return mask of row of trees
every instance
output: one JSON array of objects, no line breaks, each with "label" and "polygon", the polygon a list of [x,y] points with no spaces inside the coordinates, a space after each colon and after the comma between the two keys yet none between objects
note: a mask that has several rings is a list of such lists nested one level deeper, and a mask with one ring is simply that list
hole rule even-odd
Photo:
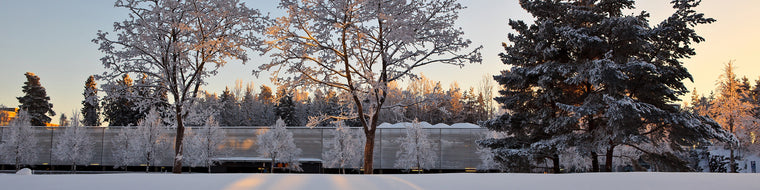
[{"label": "row of trees", "polygon": [[[114,145],[113,156],[116,163],[115,167],[127,166],[131,164],[144,163],[149,167],[159,159],[166,156],[159,156],[171,152],[166,137],[167,127],[162,124],[157,112],[153,110],[145,119],[141,120],[134,129],[122,128],[116,137],[111,140]],[[0,158],[7,162],[13,163],[18,171],[24,164],[30,164],[38,158],[39,144],[36,132],[31,124],[31,117],[27,112],[22,110],[11,122],[7,129],[3,133],[3,141],[0,145]],[[92,134],[80,123],[79,114],[74,114],[69,125],[59,127],[64,132],[55,137],[52,153],[53,157],[59,161],[71,164],[72,171],[76,173],[76,165],[88,164],[94,155],[95,142],[92,138]],[[190,151],[188,160],[191,166],[210,166],[213,162],[212,158],[220,155],[224,150],[217,146],[225,138],[224,134],[210,117],[209,122],[194,133],[190,133],[189,143]]]},{"label": "row of trees", "polygon": [[472,42],[463,38],[462,29],[454,26],[460,10],[466,8],[455,0],[387,1],[307,1],[281,0],[279,7],[288,11],[286,16],[272,19],[236,0],[188,1],[169,1],[129,0],[116,2],[115,7],[129,9],[129,19],[114,24],[114,31],[118,37],[113,37],[101,30],[93,41],[105,55],[101,60],[107,71],[97,77],[114,85],[123,74],[135,74],[147,76],[146,85],[167,92],[176,128],[174,173],[181,173],[183,153],[184,121],[190,114],[188,108],[194,104],[205,79],[216,74],[218,69],[230,60],[248,61],[248,49],[258,52],[271,52],[272,61],[259,67],[254,73],[275,68],[274,81],[290,88],[314,86],[330,87],[346,94],[355,108],[354,112],[346,116],[330,116],[345,119],[355,119],[363,128],[366,137],[364,159],[365,173],[373,173],[374,138],[381,110],[386,109],[389,82],[414,76],[413,69],[430,64],[448,64],[460,66],[481,61],[479,49],[466,50]]},{"label": "row of trees", "polygon": [[[22,87],[23,97],[17,97],[20,104],[19,111],[26,111],[33,126],[44,126],[51,125],[51,117],[57,114],[52,110],[53,104],[49,102],[50,98],[47,94],[45,89],[42,85],[38,76],[31,72],[24,73],[27,80]],[[100,126],[100,108],[97,93],[98,92],[97,85],[93,76],[91,76],[85,81],[84,100],[82,101],[83,107],[81,110],[82,117],[69,119],[65,114],[61,114],[58,121],[58,126],[68,126],[75,120],[85,126]],[[0,118],[3,122],[8,122],[13,118],[10,114],[3,112]],[[0,107],[6,108],[4,105]]]},{"label": "row of trees", "polygon": [[746,77],[739,78],[735,72],[736,68],[732,60],[725,65],[724,72],[720,76],[717,83],[716,93],[711,93],[708,95],[698,93],[696,89],[692,92],[691,102],[686,102],[684,106],[690,111],[700,115],[710,117],[720,124],[724,129],[736,136],[739,142],[737,145],[733,144],[727,144],[730,153],[729,157],[730,163],[730,172],[736,172],[735,155],[735,150],[741,150],[748,155],[760,153],[760,147],[757,142],[758,132],[760,132],[760,79],[756,80],[754,85],[751,85],[749,79]]},{"label": "row of trees", "polygon": [[[269,86],[261,85],[256,92],[253,84],[244,85],[239,79],[232,89],[228,88],[218,94],[204,91],[189,108],[185,123],[190,126],[201,126],[209,116],[217,117],[221,126],[269,126],[274,124],[276,118],[282,118],[288,126],[301,126],[309,124],[309,118],[340,115],[344,113],[353,112],[357,109],[350,100],[350,96],[344,92],[340,93],[329,88],[317,88],[311,92],[297,89],[288,90],[286,86],[277,86],[276,94]],[[485,78],[476,92],[475,88],[464,90],[455,83],[451,84],[448,89],[443,87],[440,82],[433,81],[423,75],[419,77],[409,81],[406,88],[402,88],[395,82],[389,83],[386,104],[390,105],[387,109],[383,109],[379,115],[380,122],[396,123],[412,121],[414,118],[431,123],[475,123],[486,120],[496,112],[491,102],[493,86]],[[146,87],[136,87],[128,75],[123,75],[116,85],[107,87],[119,90],[107,90],[101,104],[104,109],[104,120],[109,122],[109,126],[127,126],[134,125],[147,114],[148,107],[167,112],[173,112],[168,109],[166,98],[159,98],[156,104],[154,97],[165,97],[165,94],[158,93]],[[97,113],[98,98],[91,94],[83,103],[83,113]],[[312,125],[329,126],[334,119],[328,119]],[[346,121],[349,126],[357,126],[361,125],[357,119],[350,119]],[[171,124],[171,114],[164,114],[165,124]],[[88,78],[85,93],[92,92]],[[147,100],[151,103],[139,103]]]},{"label": "row of trees", "polygon": [[630,0],[531,1],[525,0],[519,4],[537,19],[531,24],[510,19],[509,25],[517,32],[509,35],[510,44],[504,44],[505,52],[499,55],[510,68],[493,78],[504,88],[496,99],[508,112],[486,123],[486,127],[492,130],[505,132],[507,136],[478,141],[480,145],[491,148],[497,160],[515,172],[528,172],[543,166],[554,172],[561,172],[562,167],[579,171],[612,171],[614,166],[625,162],[635,165],[641,160],[662,171],[693,171],[688,162],[688,146],[709,144],[714,140],[731,144],[737,144],[736,138],[712,119],[678,108],[679,96],[689,93],[682,81],[691,77],[681,60],[696,55],[692,44],[704,41],[693,28],[698,25],[711,23],[715,20],[695,11],[700,1],[690,0],[672,0],[675,13],[657,25],[650,25],[647,12],[628,15],[623,13],[634,9],[634,1]]},{"label": "row of trees", "polygon": [[[168,126],[163,125],[159,114],[154,108],[133,127],[123,127],[111,141],[113,145],[112,156],[115,163],[114,168],[125,168],[139,164],[145,166],[145,170],[149,173],[149,168],[168,156],[171,151]],[[188,131],[185,143],[187,147],[184,161],[191,167],[206,167],[211,173],[211,167],[219,162],[218,158],[226,156],[229,150],[225,146],[227,136],[225,131],[221,129],[213,117],[209,117],[203,126]],[[0,145],[1,160],[16,164],[16,171],[26,164],[31,164],[35,160],[40,146],[37,138],[29,138],[37,135],[31,124],[28,112],[21,111],[4,133],[3,141]],[[288,170],[301,171],[299,159],[302,151],[294,144],[293,134],[286,129],[286,123],[279,118],[271,128],[260,130],[257,139],[257,151],[260,156],[271,160],[269,171],[273,171],[276,163],[285,163]],[[53,157],[60,161],[71,164],[71,171],[76,172],[77,165],[85,165],[93,158],[95,142],[89,130],[80,124],[78,114],[74,114],[69,126],[61,126],[64,132],[55,138],[52,153]],[[327,141],[328,148],[323,154],[325,167],[338,168],[344,173],[346,168],[360,168],[363,134],[350,130],[341,121],[334,121],[333,138]],[[434,165],[436,155],[426,134],[416,120],[407,130],[406,136],[398,140],[403,146],[396,156],[400,157],[395,167],[407,169],[415,168],[428,169]]]}]

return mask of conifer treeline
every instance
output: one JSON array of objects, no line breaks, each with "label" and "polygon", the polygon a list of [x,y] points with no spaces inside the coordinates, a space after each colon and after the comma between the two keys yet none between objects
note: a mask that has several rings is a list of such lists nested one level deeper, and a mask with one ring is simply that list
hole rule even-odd
[{"label": "conifer treeline", "polygon": [[[221,126],[266,126],[273,125],[277,118],[282,118],[288,126],[303,126],[308,123],[310,117],[348,115],[356,112],[356,108],[350,100],[348,95],[332,89],[289,89],[278,85],[274,90],[266,85],[255,86],[251,83],[244,85],[239,79],[232,88],[228,87],[221,92],[202,91],[187,113],[186,124],[190,126],[199,126],[203,124],[203,119],[213,115],[219,122]],[[433,81],[423,75],[416,79],[409,81],[405,88],[394,82],[388,88],[388,102],[380,115],[380,122],[394,123],[399,122],[409,122],[415,119],[431,123],[475,123],[486,120],[495,114],[496,110],[492,103],[492,88],[486,81],[477,88],[461,89],[456,82],[446,88],[439,82]],[[172,110],[164,106],[168,104],[161,92],[155,92],[148,86],[139,86],[140,81],[136,83],[126,74],[118,84],[103,87],[106,94],[102,100],[104,120],[110,122],[110,126],[134,125],[150,107],[156,107],[164,113],[166,124],[171,123]],[[360,126],[357,120],[346,120],[347,125]],[[334,119],[329,119],[317,124],[326,126]]]}]

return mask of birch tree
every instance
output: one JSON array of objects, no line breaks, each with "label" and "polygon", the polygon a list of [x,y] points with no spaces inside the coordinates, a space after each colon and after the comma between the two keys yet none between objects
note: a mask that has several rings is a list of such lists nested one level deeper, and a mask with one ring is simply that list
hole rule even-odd
[{"label": "birch tree", "polygon": [[131,164],[136,163],[134,158],[136,157],[134,154],[134,150],[133,146],[130,146],[130,135],[134,134],[133,129],[126,127],[122,127],[119,131],[114,138],[111,139],[112,149],[112,155],[114,163],[114,169],[121,167],[126,171]]},{"label": "birch tree", "polygon": [[375,135],[379,114],[386,100],[389,82],[415,76],[412,70],[430,64],[448,64],[462,67],[467,63],[481,62],[479,48],[461,53],[470,46],[471,41],[464,39],[462,30],[454,26],[460,10],[466,8],[454,0],[423,0],[415,1],[395,0],[381,1],[359,0],[314,1],[280,0],[280,8],[288,10],[288,15],[275,20],[275,24],[267,29],[268,44],[273,51],[271,63],[260,66],[260,70],[275,69],[275,80],[286,85],[326,86],[341,90],[349,94],[357,110],[350,118],[358,118],[366,137],[363,164],[366,174],[373,174],[373,162]]},{"label": "birch tree", "polygon": [[63,134],[58,137],[57,143],[53,149],[53,154],[57,159],[66,163],[70,163],[72,172],[76,173],[76,166],[79,164],[87,164],[93,156],[94,142],[91,136],[87,133],[88,131],[85,126],[81,126],[79,115],[74,112],[70,125],[65,127]]},{"label": "birch tree", "polygon": [[424,130],[421,124],[415,119],[414,122],[406,128],[406,135],[399,140],[401,143],[401,147],[397,154],[397,160],[393,167],[405,169],[417,169],[421,173],[423,169],[429,169],[434,167],[437,157],[432,144],[428,138],[428,134]]},{"label": "birch tree", "polygon": [[196,130],[192,131],[192,135],[188,135],[187,157],[189,165],[193,167],[198,166],[202,166],[207,167],[209,173],[211,173],[211,166],[219,163],[215,158],[226,155],[227,149],[220,147],[223,145],[226,138],[226,132],[220,128],[218,123],[215,120],[213,116],[209,116],[204,125]]},{"label": "birch tree", "polygon": [[139,121],[137,126],[132,132],[129,136],[129,145],[131,149],[130,151],[134,154],[135,163],[145,163],[146,167],[146,172],[149,172],[149,168],[164,157],[160,156],[170,150],[166,137],[167,127],[162,126],[162,120],[159,114],[155,109],[151,109],[147,116],[142,120]]},{"label": "birch tree", "polygon": [[357,168],[361,166],[362,154],[362,134],[356,133],[346,126],[343,121],[335,121],[334,124],[336,125],[335,130],[332,131],[333,137],[327,141],[328,151],[323,152],[322,156],[325,162],[323,166],[333,168],[339,168],[341,173],[345,175],[345,168]]},{"label": "birch tree", "polygon": [[114,31],[117,37],[111,37],[108,32],[99,31],[93,42],[99,45],[99,50],[105,54],[101,61],[107,71],[97,77],[109,81],[124,73],[144,74],[152,80],[145,86],[167,91],[171,97],[176,125],[175,151],[173,173],[181,173],[184,131],[183,119],[187,114],[186,107],[192,105],[199,89],[208,77],[216,75],[219,68],[226,64],[228,60],[241,60],[244,64],[248,59],[246,48],[259,49],[260,40],[253,35],[261,26],[261,16],[258,10],[249,8],[237,0],[210,0],[206,1],[196,0],[181,1],[165,0],[117,0],[114,7],[129,9],[129,18],[121,22],[114,23]]},{"label": "birch tree", "polygon": [[11,120],[9,126],[3,132],[2,144],[0,144],[0,157],[7,162],[14,163],[16,171],[20,170],[22,165],[32,164],[37,158],[38,139],[29,137],[36,137],[35,132],[31,125],[31,116],[24,110],[19,110],[19,112],[13,120]]},{"label": "birch tree", "polygon": [[296,171],[301,171],[299,160],[302,150],[295,145],[292,132],[287,131],[285,123],[282,119],[278,119],[275,125],[257,136],[257,141],[258,147],[257,151],[261,157],[269,158],[271,160],[270,165],[270,173],[273,173],[274,165],[278,162],[288,164],[288,169]]}]

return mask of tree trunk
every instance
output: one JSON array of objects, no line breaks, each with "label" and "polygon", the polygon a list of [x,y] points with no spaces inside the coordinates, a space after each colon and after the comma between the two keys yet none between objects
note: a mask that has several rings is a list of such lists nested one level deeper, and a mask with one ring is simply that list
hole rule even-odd
[{"label": "tree trunk", "polygon": [[364,174],[373,174],[373,156],[374,152],[375,134],[375,130],[370,130],[370,132],[365,134],[366,136],[364,155]]},{"label": "tree trunk", "polygon": [[559,160],[559,156],[558,154],[554,154],[552,159],[553,161],[553,171],[555,174],[560,173],[561,173]]},{"label": "tree trunk", "polygon": [[182,116],[182,112],[181,103],[179,103],[175,102],[176,106],[175,105],[177,127],[176,131],[175,146],[175,152],[173,168],[172,173],[178,174],[182,172],[182,166],[183,148],[184,128]]},{"label": "tree trunk", "polygon": [[275,161],[277,159],[274,157],[273,156],[271,161],[270,168],[270,173],[273,173]]},{"label": "tree trunk", "polygon": [[[734,144],[731,143],[729,146],[730,150],[730,165],[729,165],[731,174],[732,173],[736,173],[736,168],[734,167],[735,163],[734,152]],[[734,122],[733,115],[729,116],[729,125],[731,134],[735,134],[734,131]]]},{"label": "tree trunk", "polygon": [[591,152],[592,169],[592,172],[599,172],[600,170],[598,158],[598,154],[595,152]]},{"label": "tree trunk", "polygon": [[736,173],[735,161],[734,156],[734,149],[732,144],[730,147],[730,163],[729,168],[730,166],[730,172],[732,173]]},{"label": "tree trunk", "polygon": [[606,153],[605,168],[605,172],[612,172],[612,164],[614,153],[614,151],[615,145],[612,145],[612,143]]},{"label": "tree trunk", "polygon": [[72,166],[72,171],[75,175],[76,173],[76,163],[73,163]]}]

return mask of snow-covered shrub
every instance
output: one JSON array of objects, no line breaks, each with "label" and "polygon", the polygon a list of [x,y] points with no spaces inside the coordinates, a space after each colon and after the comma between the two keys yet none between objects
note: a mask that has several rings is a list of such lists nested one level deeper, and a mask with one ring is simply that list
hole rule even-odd
[{"label": "snow-covered shrub", "polygon": [[35,132],[30,123],[30,116],[25,110],[20,110],[16,118],[11,121],[7,129],[3,133],[4,137],[2,138],[3,142],[0,145],[0,157],[8,163],[12,163],[15,164],[15,169],[20,171],[21,165],[30,164],[37,159],[37,150],[38,138],[29,138],[35,136]]},{"label": "snow-covered shrub", "polygon": [[294,171],[302,171],[299,160],[302,150],[295,145],[292,133],[287,130],[284,122],[282,119],[278,119],[275,125],[257,136],[258,152],[260,156],[271,159],[270,172],[273,172],[275,163],[278,162],[287,164],[287,169]]},{"label": "snow-covered shrub", "polygon": [[394,167],[405,169],[416,169],[420,172],[424,169],[429,169],[435,166],[437,156],[431,143],[428,138],[428,134],[424,131],[422,126],[416,119],[412,124],[407,126],[406,135],[398,140],[401,144],[401,148],[397,153],[397,159]]},{"label": "snow-covered shrub", "polygon": [[328,147],[327,151],[323,152],[322,156],[325,162],[323,166],[330,168],[340,168],[341,172],[345,174],[345,168],[357,168],[361,167],[364,147],[363,145],[364,139],[363,133],[360,133],[356,130],[352,130],[346,126],[342,121],[335,121],[336,128],[331,133],[335,136],[326,142]]},{"label": "snow-covered shrub", "polygon": [[57,143],[53,149],[53,155],[59,160],[72,165],[72,171],[76,173],[76,165],[81,164],[85,164],[92,158],[93,154],[94,142],[91,136],[87,132],[88,130],[80,124],[80,115],[75,113],[72,118],[71,125],[65,128],[63,134],[58,137]]},{"label": "snow-covered shrub", "polygon": [[195,130],[188,130],[185,146],[184,161],[193,167],[200,166],[207,167],[210,174],[212,166],[218,163],[218,162],[215,158],[226,155],[228,151],[225,149],[220,149],[219,147],[224,144],[224,140],[226,139],[226,132],[220,128],[218,123],[215,120],[213,116],[209,116],[205,123],[205,125]]}]

